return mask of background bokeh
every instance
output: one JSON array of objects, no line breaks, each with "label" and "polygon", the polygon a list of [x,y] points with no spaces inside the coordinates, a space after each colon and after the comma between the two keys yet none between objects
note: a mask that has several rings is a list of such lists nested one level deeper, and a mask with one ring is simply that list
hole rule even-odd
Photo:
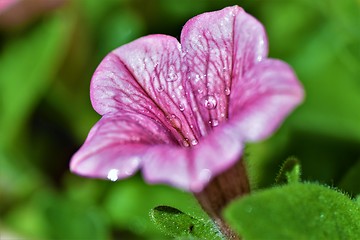
[{"label": "background bokeh", "polygon": [[285,122],[275,135],[263,142],[248,144],[245,152],[253,189],[272,186],[280,165],[288,156],[296,156],[302,163],[304,180],[318,182],[339,188],[354,197],[360,193],[360,2],[356,0],[325,0],[321,1],[305,0],[240,0],[236,1],[216,0],[45,0],[22,0],[10,8],[0,12],[0,226],[0,239],[82,240],[123,239],[164,239],[163,235],[155,229],[148,217],[149,210],[158,205],[170,205],[197,216],[205,217],[190,194],[162,185],[149,186],[143,183],[140,174],[127,180],[116,182],[83,178],[70,173],[68,167],[70,158],[83,142],[90,128],[100,118],[92,109],[89,99],[89,81],[96,67],[104,56],[114,48],[147,34],[161,33],[179,37],[182,26],[189,18],[206,11],[211,11],[237,4],[260,20],[266,27],[270,43],[270,57],[284,59],[293,66],[306,91],[306,101]]}]

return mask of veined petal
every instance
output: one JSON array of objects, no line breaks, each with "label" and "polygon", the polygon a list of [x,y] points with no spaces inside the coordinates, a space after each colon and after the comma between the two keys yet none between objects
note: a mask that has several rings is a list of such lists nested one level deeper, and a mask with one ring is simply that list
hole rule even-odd
[{"label": "veined petal", "polygon": [[267,55],[267,41],[265,32],[262,26],[256,19],[244,12],[242,8],[235,6],[218,11],[202,14],[193,18],[186,23],[181,34],[181,42],[184,55],[184,63],[187,67],[186,77],[192,90],[188,97],[193,109],[198,109],[196,117],[202,135],[205,136],[214,127],[227,120],[228,116],[228,105],[229,99],[233,86],[233,75],[240,75]]},{"label": "veined petal", "polygon": [[107,178],[114,180],[127,177],[134,174],[140,167],[144,156],[149,147],[159,144],[175,144],[176,141],[168,130],[159,123],[151,119],[144,115],[139,114],[135,115],[130,113],[124,113],[121,115],[108,114],[103,116],[101,120],[92,128],[84,144],[72,158],[70,167],[72,171],[78,174],[92,177]]},{"label": "veined petal", "polygon": [[185,139],[194,139],[199,138],[199,133],[193,119],[193,111],[188,104],[181,67],[181,50],[179,42],[173,37],[162,35],[152,35],[138,39],[117,49],[108,55],[101,63],[97,69],[92,79],[91,86],[91,98],[93,106],[98,113],[103,114],[111,112],[120,112],[125,110],[131,112],[138,113],[142,113],[157,119],[169,129],[180,143]]},{"label": "veined petal", "polygon": [[147,151],[142,167],[143,175],[147,182],[152,183],[166,183],[193,192],[199,192],[205,187],[212,177],[227,169],[238,161],[243,149],[243,145],[236,133],[230,126],[221,126],[212,132],[204,140],[189,148],[185,148],[172,145],[161,145],[152,147]]},{"label": "veined petal", "polygon": [[238,76],[241,80],[235,79],[233,88],[235,93],[230,96],[229,113],[230,122],[234,124],[239,134],[244,141],[257,141],[266,137],[274,131],[283,120],[302,100],[304,95],[302,86],[298,81],[292,69],[284,62],[277,60],[268,59],[260,62],[246,72],[243,77]]}]

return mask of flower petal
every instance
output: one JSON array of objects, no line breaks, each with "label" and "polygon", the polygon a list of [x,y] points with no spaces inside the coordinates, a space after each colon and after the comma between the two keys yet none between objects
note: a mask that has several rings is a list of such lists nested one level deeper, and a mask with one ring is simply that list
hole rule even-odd
[{"label": "flower petal", "polygon": [[260,62],[246,72],[243,77],[238,76],[241,80],[235,78],[233,89],[234,94],[230,96],[229,115],[230,122],[236,126],[236,130],[244,141],[257,141],[266,137],[274,131],[283,120],[303,99],[303,89],[293,71],[285,62],[268,59]]},{"label": "flower petal", "polygon": [[122,115],[107,114],[92,128],[84,144],[76,154],[72,157],[70,167],[72,171],[78,174],[92,177],[107,178],[114,180],[127,177],[135,173],[139,168],[143,160],[142,157],[151,146],[158,144],[175,144],[176,140],[172,136],[165,127],[149,118],[144,115],[138,114],[123,113]]},{"label": "flower petal", "polygon": [[185,148],[177,146],[165,145],[153,147],[147,152],[142,166],[144,177],[148,183],[166,183],[193,192],[198,192],[202,190],[210,180],[214,176],[220,173],[234,164],[240,158],[243,146],[242,143],[230,126],[221,126],[212,132],[204,139],[196,145],[190,148]]},{"label": "flower petal", "polygon": [[198,109],[197,121],[203,136],[207,134],[212,128],[222,122],[227,120],[228,116],[228,105],[230,92],[232,91],[232,80],[234,75],[239,75],[267,56],[267,42],[265,32],[262,26],[256,19],[244,12],[242,8],[235,6],[218,11],[202,14],[195,17],[188,21],[182,30],[181,39],[182,48],[184,53],[184,63],[187,67],[187,70],[185,79],[189,80],[193,95],[189,96],[193,109]]},{"label": "flower petal", "polygon": [[187,94],[183,86],[184,81],[181,72],[181,51],[179,42],[173,37],[162,35],[151,35],[137,40],[121,47],[112,52],[103,60],[93,76],[91,86],[91,98],[93,106],[98,113],[102,115],[111,112],[127,111],[141,113],[145,114],[152,118],[156,119],[170,129],[180,144],[185,139],[195,139],[199,138],[199,132],[196,125],[192,125],[193,121],[193,111],[190,107],[185,96]]},{"label": "flower petal", "polygon": [[19,1],[17,0],[2,0],[4,1],[0,1],[0,14],[5,11],[9,9],[11,7],[16,3]]}]

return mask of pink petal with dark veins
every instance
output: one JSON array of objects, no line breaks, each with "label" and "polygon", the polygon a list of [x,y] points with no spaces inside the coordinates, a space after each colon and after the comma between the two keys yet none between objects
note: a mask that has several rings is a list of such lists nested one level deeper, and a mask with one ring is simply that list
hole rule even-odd
[{"label": "pink petal with dark veins", "polygon": [[234,75],[241,74],[267,55],[267,40],[263,27],[256,19],[244,12],[244,10],[236,6],[223,9],[220,11],[202,14],[193,18],[186,23],[181,34],[181,41],[184,54],[184,63],[188,68],[186,75],[193,95],[190,99],[193,108],[198,109],[197,120],[202,136],[206,135],[214,127],[215,127],[228,119],[229,96],[233,87]]},{"label": "pink petal with dark veins", "polygon": [[140,167],[147,181],[153,183],[166,183],[191,191],[200,191],[212,177],[224,171],[240,159],[244,142],[262,139],[272,133],[288,113],[302,100],[303,94],[302,89],[291,69],[283,62],[266,59],[267,51],[267,41],[263,27],[258,21],[235,5],[220,11],[202,14],[190,20],[185,24],[181,36],[181,44],[173,37],[162,35],[152,35],[138,39],[113,51],[101,63],[94,74],[91,84],[91,98],[94,109],[103,117],[90,133],[84,145],[72,159],[71,168],[77,173],[94,177],[107,177],[114,179],[125,177],[134,173]]},{"label": "pink petal with dark veins", "polygon": [[226,126],[221,126],[212,132],[200,142],[190,148],[168,145],[160,145],[150,149],[145,156],[142,168],[144,177],[148,183],[166,183],[189,191],[196,192],[201,191],[206,185],[212,177],[232,166],[238,160],[242,152],[243,146],[236,133]]},{"label": "pink petal with dark veins", "polygon": [[229,119],[236,127],[236,131],[238,131],[244,141],[258,141],[268,137],[291,111],[295,107],[302,101],[304,95],[303,90],[292,69],[285,63],[279,60],[265,59],[257,64],[246,72],[240,81],[235,80],[234,89],[239,89],[239,94],[230,95],[229,114]]},{"label": "pink petal with dark veins", "polygon": [[134,174],[139,168],[142,162],[142,157],[150,147],[159,144],[174,144],[176,141],[170,133],[164,126],[141,114],[124,113],[120,115],[112,114],[107,114],[93,127],[88,136],[85,143],[72,158],[70,167],[72,171],[78,174],[101,178],[108,178],[110,173],[114,179],[114,172],[118,173],[116,179],[124,178]]}]

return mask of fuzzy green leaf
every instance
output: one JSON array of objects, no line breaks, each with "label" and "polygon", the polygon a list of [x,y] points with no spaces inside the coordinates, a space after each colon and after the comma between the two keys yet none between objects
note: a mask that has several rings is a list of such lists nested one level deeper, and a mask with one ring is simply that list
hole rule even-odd
[{"label": "fuzzy green leaf", "polygon": [[358,239],[360,235],[360,206],[343,194],[333,189],[320,185],[308,183],[304,184],[299,183],[296,183],[273,188],[258,192],[240,199],[232,203],[225,211],[225,217],[233,228],[245,239],[351,239]]},{"label": "fuzzy green leaf", "polygon": [[350,193],[354,195],[360,194],[360,160],[358,160],[354,165],[350,167],[348,171],[344,176],[340,182],[338,186],[340,188],[345,190]]},{"label": "fuzzy green leaf", "polygon": [[180,239],[224,239],[213,223],[195,218],[175,208],[167,206],[158,206],[151,210],[150,214],[151,220],[156,224],[158,228],[166,234]]},{"label": "fuzzy green leaf", "polygon": [[296,183],[301,181],[300,177],[301,175],[301,167],[299,161],[294,157],[290,157],[284,162],[281,168],[277,177],[276,178],[276,182],[277,184],[288,183]]}]

